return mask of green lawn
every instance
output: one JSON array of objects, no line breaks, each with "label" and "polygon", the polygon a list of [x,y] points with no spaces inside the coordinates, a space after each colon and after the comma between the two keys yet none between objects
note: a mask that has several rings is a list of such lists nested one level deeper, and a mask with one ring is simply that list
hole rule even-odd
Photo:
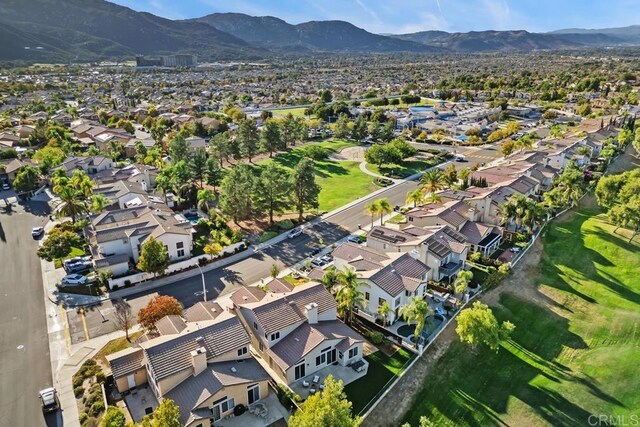
[{"label": "green lawn", "polygon": [[370,164],[366,165],[367,169],[375,173],[385,176],[395,176],[406,177],[422,171],[438,164],[434,157],[431,159],[423,159],[406,161],[401,164],[383,164],[380,168],[376,165]]},{"label": "green lawn", "polygon": [[354,414],[360,413],[371,400],[375,397],[377,393],[382,392],[385,385],[394,377],[400,374],[404,365],[415,355],[404,348],[400,348],[393,356],[389,357],[380,351],[365,357],[369,364],[367,375],[345,386],[345,392],[348,398],[353,404],[352,410]]},{"label": "green lawn", "polygon": [[[317,181],[321,188],[319,196],[319,211],[330,211],[374,191],[379,188],[373,183],[373,178],[359,170],[359,161],[334,161],[316,161]],[[273,158],[258,163],[265,164],[272,160],[290,171],[302,159],[304,147],[297,147],[290,151],[279,154]],[[329,140],[317,144],[332,151],[337,152],[347,147],[355,146],[355,143],[344,140]]]},{"label": "green lawn", "polygon": [[78,256],[85,256],[86,254],[84,250],[82,248],[72,247],[70,253],[66,256],[63,258],[59,258],[54,260],[54,267],[56,268],[60,268],[62,267],[62,263],[64,260]]},{"label": "green lawn", "polygon": [[[127,341],[125,337],[120,337],[122,338],[117,338],[110,341],[96,353],[93,359],[101,362],[102,364],[107,365],[106,356],[131,347],[131,343]],[[135,332],[130,332],[129,337],[132,343],[140,336],[145,332],[143,331],[139,331]]]},{"label": "green lawn", "polygon": [[274,117],[285,117],[289,114],[292,114],[292,116],[297,117],[305,117],[305,111],[308,107],[300,107],[298,108],[293,108],[285,109],[287,108],[272,110],[270,110]]},{"label": "green lawn", "polygon": [[483,425],[588,425],[589,415],[601,414],[628,418],[640,409],[640,388],[638,384],[638,364],[640,354],[640,242],[628,243],[629,232],[619,230],[617,235],[596,208],[578,210],[571,220],[551,223],[543,237],[544,253],[533,283],[542,294],[537,303],[520,295],[516,288],[503,293],[498,307],[493,308],[499,318],[511,320],[516,326],[514,336],[496,353],[482,349],[475,355],[459,342],[454,342],[432,370],[414,404],[405,417],[413,426],[417,425],[420,415],[425,415],[436,425],[478,426]]}]

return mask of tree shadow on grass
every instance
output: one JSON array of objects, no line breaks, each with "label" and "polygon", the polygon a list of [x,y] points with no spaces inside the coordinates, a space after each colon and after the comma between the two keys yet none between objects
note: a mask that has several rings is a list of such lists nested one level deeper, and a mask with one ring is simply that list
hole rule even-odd
[{"label": "tree shadow on grass", "polygon": [[[566,426],[585,426],[591,413],[552,388],[551,384],[573,382],[587,388],[592,394],[609,403],[624,407],[620,402],[600,389],[593,378],[573,372],[570,368],[556,361],[565,349],[579,350],[589,348],[582,338],[569,330],[569,321],[553,311],[510,294],[503,294],[500,300],[500,306],[495,307],[494,311],[499,320],[510,319],[516,326],[513,336],[497,353],[482,346],[475,355],[462,343],[454,342],[438,363],[438,368],[425,380],[422,392],[406,420],[417,426],[420,415],[426,415],[435,422],[449,420],[459,425],[481,426],[490,425],[507,425],[500,415],[509,412],[509,402],[513,399],[521,401],[538,417],[553,425]],[[547,384],[540,376],[552,382]]]},{"label": "tree shadow on grass", "polygon": [[342,165],[337,162],[316,162],[316,174],[318,177],[327,178],[332,176],[349,175],[349,170]]}]

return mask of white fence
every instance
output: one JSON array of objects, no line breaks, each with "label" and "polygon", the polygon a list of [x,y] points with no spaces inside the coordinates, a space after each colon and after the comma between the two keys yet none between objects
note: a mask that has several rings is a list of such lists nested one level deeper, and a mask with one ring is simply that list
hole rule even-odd
[{"label": "white fence", "polygon": [[[118,278],[113,278],[109,280],[109,288],[111,289],[124,287],[125,285],[143,282],[154,278],[154,274],[142,272]],[[200,258],[208,258],[207,254],[170,264],[163,277],[174,274],[199,265]],[[233,255],[237,250],[245,248],[244,242],[240,242],[235,244],[225,247],[218,256],[217,258],[227,255]]]}]

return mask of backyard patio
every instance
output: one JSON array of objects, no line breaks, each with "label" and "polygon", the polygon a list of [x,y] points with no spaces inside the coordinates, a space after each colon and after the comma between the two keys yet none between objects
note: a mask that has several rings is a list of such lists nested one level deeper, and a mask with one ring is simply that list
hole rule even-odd
[{"label": "backyard patio", "polygon": [[[328,366],[316,372],[297,381],[291,385],[293,391],[304,399],[313,394],[322,390],[325,381],[328,375],[332,375],[334,379],[343,381],[344,385],[351,383],[367,375],[368,369],[368,362],[362,358],[362,365],[357,370],[350,366],[345,367],[337,364]],[[313,382],[315,376],[319,380]]]},{"label": "backyard patio", "polygon": [[215,427],[267,427],[281,420],[286,424],[290,414],[279,402],[273,390],[270,390],[270,394],[265,398],[251,405],[251,409],[258,409],[258,414],[248,411],[239,416],[229,416],[213,423]]},{"label": "backyard patio", "polygon": [[144,416],[154,411],[158,404],[157,400],[151,389],[146,386],[144,386],[134,389],[129,393],[124,396],[124,401],[134,422],[140,422]]}]

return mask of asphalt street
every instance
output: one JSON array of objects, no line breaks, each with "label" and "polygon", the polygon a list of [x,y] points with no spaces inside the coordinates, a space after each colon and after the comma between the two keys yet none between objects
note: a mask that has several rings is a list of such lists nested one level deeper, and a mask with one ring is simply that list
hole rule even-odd
[{"label": "asphalt street", "polygon": [[14,427],[19,426],[62,426],[62,414],[59,412],[43,417],[38,396],[38,390],[52,385],[52,377],[40,262],[36,255],[38,244],[31,236],[31,227],[42,226],[48,221],[48,206],[44,203],[31,202],[23,206],[13,203],[11,209],[7,208],[6,201],[0,198],[0,414],[0,426]]},{"label": "asphalt street", "polygon": [[[205,273],[207,298],[212,299],[235,290],[239,287],[249,285],[269,276],[271,265],[276,264],[281,268],[292,266],[310,255],[313,247],[321,245],[320,240],[326,245],[330,245],[358,229],[358,225],[367,226],[371,221],[371,217],[364,212],[365,200],[305,230],[303,235],[277,244],[237,263]],[[84,341],[87,337],[91,338],[115,331],[116,327],[113,318],[113,306],[108,300],[100,305],[86,309],[84,313],[76,309],[70,309],[67,313],[69,324],[69,330],[72,344]],[[137,294],[126,299],[134,313],[146,305],[149,300],[158,294],[175,296],[186,308],[203,299],[202,280],[200,275],[189,278],[181,280],[157,289]],[[490,147],[475,148],[457,147],[457,152],[465,155],[465,162],[453,162],[458,167],[469,166],[475,163],[487,163],[500,157],[499,152]],[[376,198],[386,197],[392,206],[401,206],[405,204],[407,193],[417,187],[417,182],[406,181],[380,194]],[[454,147],[444,146],[427,147],[428,144],[418,144],[429,148],[442,148],[454,150]],[[84,314],[85,323],[81,322]]]}]

